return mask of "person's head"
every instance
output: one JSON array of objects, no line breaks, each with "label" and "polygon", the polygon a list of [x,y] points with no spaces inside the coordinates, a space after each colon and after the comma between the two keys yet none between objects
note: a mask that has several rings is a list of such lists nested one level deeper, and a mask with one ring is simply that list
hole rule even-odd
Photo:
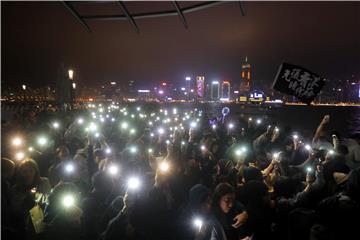
[{"label": "person's head", "polygon": [[29,187],[35,184],[40,181],[40,176],[39,169],[37,164],[34,160],[30,159],[26,159],[28,160],[23,161],[18,165],[17,172],[17,184],[22,185]]},{"label": "person's head", "polygon": [[70,157],[70,153],[69,149],[65,146],[61,146],[57,148],[56,153],[57,151],[57,156],[58,156],[60,160],[64,160],[69,158]]},{"label": "person's head", "polygon": [[11,179],[14,175],[15,171],[15,163],[11,160],[6,158],[2,158],[1,161],[1,175],[2,179],[7,180]]},{"label": "person's head", "polygon": [[245,183],[254,180],[259,181],[263,181],[263,176],[261,170],[255,167],[245,167],[243,171],[243,175],[244,181]]},{"label": "person's head", "polygon": [[94,155],[95,161],[98,165],[100,162],[100,161],[106,158],[104,151],[100,149],[97,149],[94,151]]},{"label": "person's head", "polygon": [[211,203],[210,190],[206,187],[205,186],[200,184],[197,184],[191,188],[189,194],[189,204],[191,209],[193,213],[198,213],[204,215],[206,215],[210,213],[211,207]]},{"label": "person's head", "polygon": [[227,183],[220,183],[216,188],[214,194],[213,201],[213,205],[215,209],[219,209],[222,213],[226,214],[230,212],[230,210],[234,207],[235,203],[235,191],[234,187]]}]

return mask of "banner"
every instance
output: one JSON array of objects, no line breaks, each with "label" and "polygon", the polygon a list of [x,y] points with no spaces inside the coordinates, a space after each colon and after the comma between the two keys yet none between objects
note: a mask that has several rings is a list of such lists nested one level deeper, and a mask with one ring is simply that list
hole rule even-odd
[{"label": "banner", "polygon": [[325,79],[314,73],[304,68],[294,65],[286,63],[282,63],[280,66],[272,87],[274,89],[286,94],[295,96],[301,101],[310,104],[321,90],[325,83]]}]

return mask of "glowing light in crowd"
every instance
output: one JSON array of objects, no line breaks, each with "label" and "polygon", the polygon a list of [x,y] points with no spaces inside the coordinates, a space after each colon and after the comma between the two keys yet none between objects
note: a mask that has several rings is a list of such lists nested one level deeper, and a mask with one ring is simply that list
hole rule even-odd
[{"label": "glowing light in crowd", "polygon": [[262,120],[261,119],[257,119],[256,122],[257,124],[261,124],[262,122]]},{"label": "glowing light in crowd", "polygon": [[217,125],[215,124],[213,124],[212,127],[212,129],[216,129]]},{"label": "glowing light in crowd", "polygon": [[90,123],[88,129],[89,127],[89,131],[93,132],[97,130],[97,125],[94,123],[92,122]]},{"label": "glowing light in crowd", "polygon": [[74,164],[70,163],[67,163],[65,166],[65,171],[68,173],[73,173],[75,169],[75,168]]},{"label": "glowing light in crowd", "polygon": [[22,152],[17,152],[15,155],[16,160],[20,160],[19,161],[25,158],[25,154]]},{"label": "glowing light in crowd", "polygon": [[274,153],[273,155],[274,159],[278,159],[280,155],[280,153]]},{"label": "glowing light in crowd", "polygon": [[191,122],[190,125],[191,128],[196,128],[197,124],[197,122]]},{"label": "glowing light in crowd", "polygon": [[135,146],[131,146],[133,147],[130,147],[130,152],[132,153],[136,153],[137,152],[137,148]]},{"label": "glowing light in crowd", "polygon": [[17,147],[22,145],[23,144],[23,140],[19,137],[15,137],[14,139],[13,137],[12,144]]},{"label": "glowing light in crowd", "polygon": [[206,150],[206,147],[203,145],[201,145],[201,149],[202,151]]},{"label": "glowing light in crowd", "polygon": [[105,150],[106,154],[110,154],[111,153],[111,149],[109,148],[108,148]]},{"label": "glowing light in crowd", "polygon": [[234,128],[234,124],[232,123],[231,122],[228,126],[229,129],[233,129]]},{"label": "glowing light in crowd", "polygon": [[114,122],[115,122],[115,118],[112,118],[111,121]]},{"label": "glowing light in crowd", "polygon": [[327,152],[331,155],[334,155],[335,153],[335,151],[334,150],[330,150]]},{"label": "glowing light in crowd", "polygon": [[29,147],[28,150],[29,152],[33,152],[34,151],[33,147]]},{"label": "glowing light in crowd", "polygon": [[37,142],[39,142],[37,143],[41,146],[43,146],[47,143],[47,139],[44,137],[39,137]]},{"label": "glowing light in crowd", "polygon": [[311,167],[307,167],[306,170],[308,173],[312,172],[312,168]]},{"label": "glowing light in crowd", "polygon": [[252,118],[251,117],[247,120],[252,121]]},{"label": "glowing light in crowd", "polygon": [[168,145],[170,144],[170,140],[167,139],[166,142],[167,146]]},{"label": "glowing light in crowd", "polygon": [[60,125],[59,124],[58,122],[54,122],[52,125],[54,129],[58,129]]},{"label": "glowing light in crowd", "polygon": [[168,171],[170,167],[169,163],[168,163],[164,161],[165,162],[160,163],[160,166],[159,167],[162,172],[167,172]]},{"label": "glowing light in crowd", "polygon": [[84,122],[83,118],[79,118],[77,121],[77,123],[81,125],[81,124],[85,123]]},{"label": "glowing light in crowd", "polygon": [[95,133],[94,135],[97,139],[100,135],[99,133]]},{"label": "glowing light in crowd", "polygon": [[154,137],[154,133],[150,133],[150,137]]},{"label": "glowing light in crowd", "polygon": [[130,134],[135,134],[136,130],[132,128],[130,131]]},{"label": "glowing light in crowd", "polygon": [[136,110],[139,111],[142,109],[139,107],[137,107]]},{"label": "glowing light in crowd", "polygon": [[203,224],[203,221],[201,219],[197,218],[195,219],[194,219],[193,223],[196,228],[200,231]]},{"label": "glowing light in crowd", "polygon": [[158,131],[158,132],[160,135],[164,134],[165,130],[163,128],[159,128]]},{"label": "glowing light in crowd", "polygon": [[154,122],[150,121],[147,123],[151,126],[154,124],[152,123]]},{"label": "glowing light in crowd", "polygon": [[127,129],[128,127],[128,123],[124,122],[121,124],[121,128],[123,129]]},{"label": "glowing light in crowd", "polygon": [[149,148],[151,149],[148,149],[148,153],[153,153],[153,149]]},{"label": "glowing light in crowd", "polygon": [[305,144],[305,149],[309,151],[311,150],[311,147],[308,143],[306,146]]},{"label": "glowing light in crowd", "polygon": [[71,207],[75,204],[75,200],[73,196],[69,195],[66,195],[63,199],[63,204],[66,208],[70,208]]},{"label": "glowing light in crowd", "polygon": [[294,134],[293,137],[293,139],[298,139],[298,135]]},{"label": "glowing light in crowd", "polygon": [[181,141],[181,145],[185,145],[186,144],[185,141]]},{"label": "glowing light in crowd", "polygon": [[175,107],[173,110],[173,114],[177,114],[177,109]]},{"label": "glowing light in crowd", "polygon": [[117,166],[113,165],[111,165],[108,169],[109,173],[112,175],[116,175],[117,174],[119,170]]},{"label": "glowing light in crowd", "polygon": [[128,188],[132,190],[135,190],[139,188],[141,184],[139,179],[136,177],[130,177],[128,180]]},{"label": "glowing light in crowd", "polygon": [[236,157],[237,156],[241,156],[243,152],[241,149],[237,149],[235,152]]}]

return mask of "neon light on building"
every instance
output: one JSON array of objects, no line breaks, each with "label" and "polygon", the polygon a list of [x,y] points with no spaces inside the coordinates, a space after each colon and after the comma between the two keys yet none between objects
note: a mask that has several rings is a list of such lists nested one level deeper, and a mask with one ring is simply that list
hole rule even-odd
[{"label": "neon light on building", "polygon": [[196,91],[199,98],[203,98],[204,96],[204,85],[205,77],[203,76],[197,76],[196,79]]}]

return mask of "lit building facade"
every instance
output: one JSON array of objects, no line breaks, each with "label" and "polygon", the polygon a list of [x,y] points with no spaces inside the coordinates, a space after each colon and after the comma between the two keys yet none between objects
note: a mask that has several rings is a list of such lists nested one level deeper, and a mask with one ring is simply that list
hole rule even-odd
[{"label": "lit building facade", "polygon": [[231,88],[230,82],[228,81],[223,81],[221,87],[221,99],[228,100],[230,100]]},{"label": "lit building facade", "polygon": [[205,77],[203,76],[197,76],[196,79],[196,90],[197,98],[202,99],[204,98],[205,86]]},{"label": "lit building facade", "polygon": [[219,100],[220,96],[220,86],[219,81],[213,81],[211,85],[211,100],[214,101]]}]

